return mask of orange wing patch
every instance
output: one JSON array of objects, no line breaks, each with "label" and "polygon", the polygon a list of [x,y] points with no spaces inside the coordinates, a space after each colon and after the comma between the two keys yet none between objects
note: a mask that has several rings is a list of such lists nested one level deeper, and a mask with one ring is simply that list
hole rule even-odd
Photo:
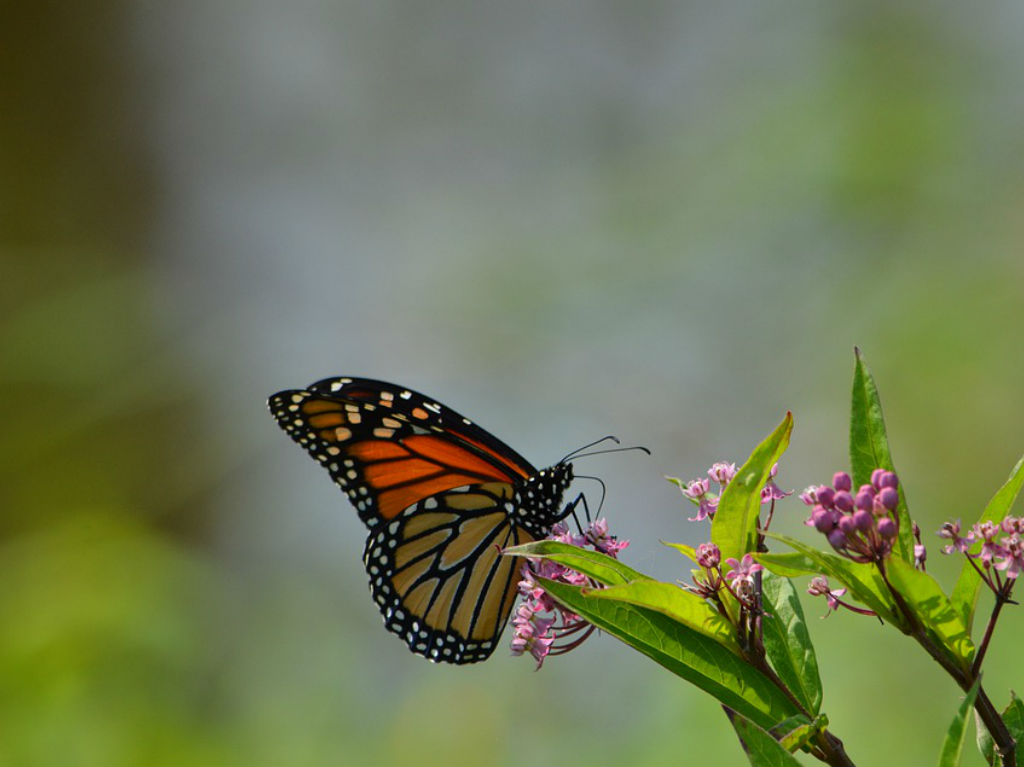
[{"label": "orange wing patch", "polygon": [[442,468],[430,461],[414,458],[403,460],[396,460],[367,465],[364,471],[364,477],[369,484],[376,488],[384,488],[425,478],[441,473]]},{"label": "orange wing patch", "polygon": [[380,516],[386,519],[392,519],[410,506],[427,497],[457,487],[475,482],[476,478],[471,476],[455,474],[444,474],[433,479],[428,479],[411,484],[380,492],[377,501],[377,505]]},{"label": "orange wing patch", "polygon": [[348,454],[352,457],[368,463],[395,458],[411,457],[409,451],[397,443],[380,440],[366,440],[349,445]]},{"label": "orange wing patch", "polygon": [[[401,440],[412,451],[431,460],[435,460],[454,470],[469,472],[477,475],[474,482],[484,478],[502,481],[511,481],[516,478],[502,472],[492,464],[443,437],[430,435],[416,435]],[[481,446],[488,453],[500,457]],[[507,465],[511,465],[507,461],[501,460]],[[518,476],[526,476],[517,471]]]},{"label": "orange wing patch", "polygon": [[[502,464],[508,467],[512,471],[514,475],[524,479],[529,476],[525,469],[515,462],[482,443],[464,434],[459,433],[455,435],[460,439],[470,444],[491,456]],[[508,477],[508,479],[514,479],[513,475]],[[456,433],[449,430],[449,433]]]}]

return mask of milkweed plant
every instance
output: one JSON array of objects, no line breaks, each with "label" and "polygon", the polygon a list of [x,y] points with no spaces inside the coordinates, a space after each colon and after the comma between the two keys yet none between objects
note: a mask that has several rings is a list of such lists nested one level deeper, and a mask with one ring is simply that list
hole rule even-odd
[{"label": "milkweed plant", "polygon": [[[1024,737],[1024,703],[1011,692],[1009,705],[999,710],[983,682],[983,663],[1000,615],[1007,605],[1017,606],[1012,593],[1024,566],[1024,518],[1008,514],[1024,482],[1023,458],[972,525],[949,520],[937,532],[941,552],[962,562],[956,582],[948,594],[926,570],[926,548],[908,510],[904,489],[892,461],[876,383],[857,350],[850,424],[850,468],[799,494],[814,545],[769,530],[777,503],[789,495],[774,482],[778,463],[789,442],[793,421],[790,413],[739,468],[726,462],[715,463],[704,477],[688,481],[671,478],[695,509],[692,522],[710,521],[710,541],[696,546],[668,543],[694,564],[688,583],[663,583],[625,565],[617,556],[627,544],[610,535],[603,519],[593,522],[576,536],[560,523],[547,539],[508,549],[507,553],[524,557],[519,590],[523,597],[513,619],[512,653],[532,656],[539,667],[547,657],[572,650],[596,629],[612,635],[720,701],[752,765],[799,765],[793,754],[800,750],[830,765],[854,765],[821,708],[823,693],[815,652],[797,591],[824,598],[826,613],[843,613],[843,620],[875,620],[904,634],[926,652],[965,694],[939,751],[939,767],[958,765],[972,707],[976,718],[978,747],[989,764],[1013,767],[1017,764],[1017,741]],[[979,637],[973,624],[981,590],[993,592],[993,606]]]}]

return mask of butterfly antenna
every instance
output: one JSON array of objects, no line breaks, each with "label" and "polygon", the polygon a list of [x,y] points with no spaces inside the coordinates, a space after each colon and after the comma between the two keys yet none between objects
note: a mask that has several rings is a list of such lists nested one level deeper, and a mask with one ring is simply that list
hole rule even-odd
[{"label": "butterfly antenna", "polygon": [[[575,459],[603,454],[616,453],[637,450],[641,451],[650,456],[651,452],[647,447],[636,445],[632,446],[619,448],[613,448],[585,453],[577,452],[571,455]],[[587,448],[581,448],[582,450]]]},{"label": "butterfly antenna", "polygon": [[581,452],[607,441],[612,441],[616,444],[620,444],[620,440],[613,435],[608,435],[583,446],[571,452],[561,459],[558,463],[563,463],[574,457],[578,457]]}]

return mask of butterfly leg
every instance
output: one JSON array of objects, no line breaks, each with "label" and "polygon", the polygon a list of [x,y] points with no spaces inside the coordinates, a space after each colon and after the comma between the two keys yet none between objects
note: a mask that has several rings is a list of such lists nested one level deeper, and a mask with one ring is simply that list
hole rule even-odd
[{"label": "butterfly leg", "polygon": [[564,518],[571,515],[576,524],[578,531],[583,534],[585,527],[581,522],[576,512],[577,507],[582,504],[587,525],[591,524],[591,516],[585,494],[581,491],[573,500],[568,503],[562,516]]}]

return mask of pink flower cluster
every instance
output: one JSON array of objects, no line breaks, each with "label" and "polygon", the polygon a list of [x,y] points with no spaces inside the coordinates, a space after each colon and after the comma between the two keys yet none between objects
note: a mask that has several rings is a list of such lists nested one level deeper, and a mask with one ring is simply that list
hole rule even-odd
[{"label": "pink flower cluster", "polygon": [[[579,616],[559,606],[538,582],[537,577],[577,586],[600,587],[585,575],[547,559],[527,558],[522,565],[518,589],[523,599],[512,620],[514,632],[511,647],[512,655],[533,655],[539,669],[548,655],[562,654],[578,647],[593,631],[595,627]],[[630,544],[609,534],[606,519],[594,520],[581,534],[573,535],[565,523],[554,524],[548,539],[583,548],[589,547],[614,558]]]},{"label": "pink flower cluster", "polygon": [[[1008,579],[1017,579],[1024,569],[1024,517],[1006,516],[1001,523],[986,521],[977,523],[970,528],[964,536],[960,535],[961,525],[959,520],[945,523],[938,533],[940,537],[951,541],[941,549],[946,554],[963,553],[972,558],[980,561],[986,571],[992,568],[1003,572]],[[970,550],[980,541],[980,549],[974,553]]]},{"label": "pink flower cluster", "polygon": [[898,532],[898,518],[895,512],[899,503],[898,480],[896,473],[877,468],[871,475],[870,484],[862,485],[854,495],[851,476],[844,471],[834,474],[832,485],[823,485],[809,488],[799,496],[805,504],[814,507],[806,524],[813,527],[826,536],[829,542],[837,552],[855,561],[866,562],[880,561],[891,553],[893,540]]},{"label": "pink flower cluster", "polygon": [[724,561],[730,568],[728,572],[723,572],[720,566],[721,560],[721,551],[714,543],[708,542],[696,546],[695,553],[697,564],[702,568],[703,573],[694,573],[692,585],[684,584],[685,589],[704,598],[715,598],[720,588],[725,587],[744,606],[753,607],[756,600],[754,576],[765,568],[754,560],[752,554],[746,552],[741,559],[728,558]]},{"label": "pink flower cluster", "polygon": [[[687,481],[669,477],[680,489],[684,496],[698,507],[697,515],[687,521],[700,521],[714,516],[722,493],[738,471],[734,462],[716,462],[706,472],[707,476]],[[766,504],[791,495],[791,491],[783,491],[775,484],[774,479],[778,471],[778,463],[771,468],[770,478],[761,492],[761,503]],[[711,482],[718,484],[718,493],[711,492]]]}]

